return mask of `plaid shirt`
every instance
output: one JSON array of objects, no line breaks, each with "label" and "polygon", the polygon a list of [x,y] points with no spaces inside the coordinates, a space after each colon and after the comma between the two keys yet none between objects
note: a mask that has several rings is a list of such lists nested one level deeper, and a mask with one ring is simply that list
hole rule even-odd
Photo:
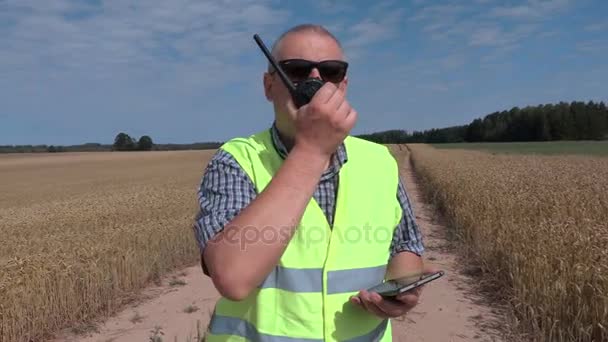
[{"label": "plaid shirt", "polygon": [[[209,241],[246,206],[256,197],[257,193],[253,183],[234,158],[228,153],[219,149],[207,165],[198,193],[199,205],[200,209],[196,218],[194,226],[195,237],[202,252]],[[421,256],[424,250],[421,234],[415,221],[415,217],[407,194],[401,179],[395,192],[403,211],[402,219],[395,230],[392,240],[390,253],[391,257],[402,251],[409,251]],[[338,187],[338,174],[340,169],[347,161],[346,149],[342,143],[334,155],[330,166],[322,175],[313,196],[323,211],[330,225],[333,225],[333,219],[336,203],[336,191]],[[280,138],[275,123],[271,128],[272,141],[280,156],[285,159],[288,152]],[[206,267],[203,265],[206,274]]]}]

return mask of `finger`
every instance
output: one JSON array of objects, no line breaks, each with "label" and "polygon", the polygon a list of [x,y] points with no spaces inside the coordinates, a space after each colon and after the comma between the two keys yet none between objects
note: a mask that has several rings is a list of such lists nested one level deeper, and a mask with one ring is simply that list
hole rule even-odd
[{"label": "finger", "polygon": [[413,293],[406,292],[406,293],[399,294],[396,298],[398,301],[404,304],[409,307],[413,307],[418,304],[419,298],[419,296]]},{"label": "finger", "polygon": [[362,304],[366,310],[367,311],[380,318],[389,318],[389,316],[381,310],[372,302],[367,301],[363,301]]},{"label": "finger", "polygon": [[362,291],[360,295],[362,304],[365,309],[369,312],[372,313],[377,316],[382,318],[386,318],[388,317],[386,313],[385,313],[381,310],[377,306],[373,301],[371,297],[369,292],[365,291]]},{"label": "finger", "polygon": [[362,299],[357,296],[352,296],[350,299],[351,302],[359,306],[362,306],[361,300]]},{"label": "finger", "polygon": [[338,89],[333,83],[327,82],[326,82],[314,95],[312,100],[317,101],[320,105],[321,104],[327,103]]},{"label": "finger", "polygon": [[338,89],[342,91],[344,94],[345,97],[346,95],[346,82],[340,82],[338,85]]},{"label": "finger", "polygon": [[358,113],[351,107],[349,112],[346,117],[343,121],[342,128],[346,131],[351,131],[354,126],[358,117]]},{"label": "finger", "polygon": [[341,119],[344,118],[350,113],[351,107],[348,101],[344,100],[339,106],[337,109],[336,113],[336,117],[341,118]]},{"label": "finger", "polygon": [[341,88],[336,88],[336,91],[332,94],[331,98],[327,101],[327,105],[331,107],[331,108],[338,109],[341,104],[345,101],[344,98],[344,92]]},{"label": "finger", "polygon": [[406,313],[412,307],[397,300],[386,299],[377,294],[372,294],[372,298],[373,302],[379,310],[380,310],[386,315],[391,317],[395,317],[400,316]]}]

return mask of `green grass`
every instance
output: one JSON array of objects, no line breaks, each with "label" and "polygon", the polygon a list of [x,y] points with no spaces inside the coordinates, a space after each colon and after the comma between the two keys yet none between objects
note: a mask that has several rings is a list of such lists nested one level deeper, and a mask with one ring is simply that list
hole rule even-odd
[{"label": "green grass", "polygon": [[534,154],[557,155],[573,154],[582,155],[608,156],[608,141],[554,141],[550,142],[515,142],[493,143],[460,143],[438,144],[431,145],[440,149],[466,149],[486,151],[494,153],[523,154]]}]

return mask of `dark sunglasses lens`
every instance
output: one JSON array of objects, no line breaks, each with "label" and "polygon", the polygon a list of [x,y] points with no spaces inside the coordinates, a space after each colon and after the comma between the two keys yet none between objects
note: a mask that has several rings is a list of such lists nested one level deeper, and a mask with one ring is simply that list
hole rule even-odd
[{"label": "dark sunglasses lens", "polygon": [[323,79],[328,82],[337,83],[341,82],[344,78],[346,73],[347,65],[344,63],[337,61],[328,61],[320,63],[319,67],[319,71]]},{"label": "dark sunglasses lens", "polygon": [[281,66],[289,78],[293,80],[303,80],[307,78],[312,68],[312,63],[302,60],[293,60],[289,61],[281,62]]}]

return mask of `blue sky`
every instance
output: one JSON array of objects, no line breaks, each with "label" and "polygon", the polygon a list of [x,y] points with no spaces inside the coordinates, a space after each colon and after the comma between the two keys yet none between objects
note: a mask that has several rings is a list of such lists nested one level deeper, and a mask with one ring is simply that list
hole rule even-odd
[{"label": "blue sky", "polygon": [[138,1],[0,0],[0,144],[76,144],[88,142],[110,143],[121,130],[137,138],[145,133],[160,143],[186,143],[198,141],[221,141],[269,127],[273,119],[272,107],[263,97],[262,74],[267,62],[251,36],[258,32],[268,46],[287,27],[308,22],[324,24],[343,42],[350,64],[349,100],[360,115],[353,134],[392,129],[418,130],[462,124],[491,112],[512,107],[577,100],[608,100],[605,81],[608,77],[608,1],[575,0],[367,1],[236,1],[154,0]]}]

